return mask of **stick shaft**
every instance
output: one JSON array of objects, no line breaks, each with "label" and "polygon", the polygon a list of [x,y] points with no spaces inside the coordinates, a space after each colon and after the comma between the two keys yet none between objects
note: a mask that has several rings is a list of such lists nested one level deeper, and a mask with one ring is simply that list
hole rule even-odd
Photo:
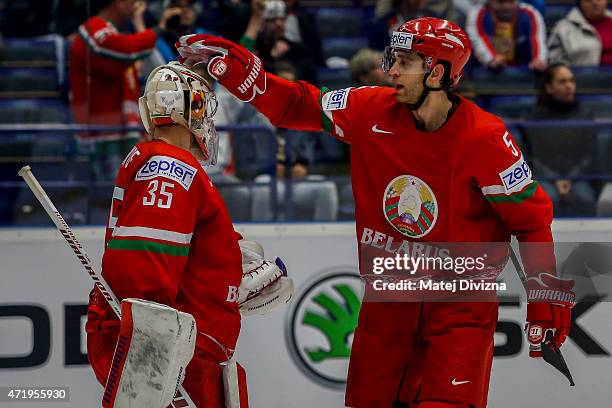
[{"label": "stick shaft", "polygon": [[[37,199],[43,207],[48,215],[79,260],[109,304],[117,316],[121,318],[121,308],[120,303],[108,284],[94,266],[91,261],[88,255],[66,222],[33,174],[30,167],[26,165],[17,172],[24,180]],[[174,406],[188,408],[197,408],[184,389],[180,384],[177,393],[171,405]]]},{"label": "stick shaft", "polygon": [[121,318],[121,310],[120,303],[107,283],[91,262],[90,258],[66,222],[31,171],[30,166],[24,166],[18,173],[24,180],[44,209],[63,237],[75,254],[111,307],[118,317]]},{"label": "stick shaft", "polygon": [[525,289],[527,290],[527,277],[524,271],[518,258],[516,253],[511,245],[510,246],[510,258],[522,283]]}]

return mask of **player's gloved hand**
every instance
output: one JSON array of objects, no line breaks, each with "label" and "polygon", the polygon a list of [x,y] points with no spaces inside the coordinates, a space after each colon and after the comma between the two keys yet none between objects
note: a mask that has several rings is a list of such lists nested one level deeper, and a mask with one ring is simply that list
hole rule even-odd
[{"label": "player's gloved hand", "polygon": [[239,240],[242,254],[243,277],[238,292],[238,304],[242,315],[267,314],[288,302],[293,294],[294,285],[292,279],[287,277],[286,267],[278,257],[274,262],[264,259],[264,252],[262,246],[255,241]]},{"label": "player's gloved hand", "polygon": [[217,80],[234,95],[244,102],[250,102],[259,94],[263,94],[266,90],[266,73],[259,58],[240,45],[219,37],[203,34],[192,34],[181,37],[175,45],[181,57],[180,61],[187,65],[194,66],[206,63],[208,72],[213,78]]},{"label": "player's gloved hand", "polygon": [[542,344],[545,340],[548,345],[558,350],[562,345],[570,331],[571,323],[571,311],[575,301],[575,294],[572,290],[575,281],[561,279],[554,275],[545,272],[536,277],[529,278],[527,286],[528,292],[527,321],[525,329],[530,345],[530,357],[542,357]]}]

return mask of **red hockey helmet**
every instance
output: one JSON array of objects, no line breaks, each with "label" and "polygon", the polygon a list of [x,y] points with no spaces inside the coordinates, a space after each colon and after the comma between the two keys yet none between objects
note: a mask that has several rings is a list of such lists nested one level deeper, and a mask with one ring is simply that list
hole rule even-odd
[{"label": "red hockey helmet", "polygon": [[407,21],[403,24],[392,34],[390,46],[386,48],[383,60],[383,70],[389,71],[395,60],[395,51],[402,50],[419,53],[425,57],[425,61],[430,69],[438,63],[445,63],[448,73],[448,79],[443,86],[453,86],[457,85],[462,75],[462,71],[471,54],[471,44],[467,35],[461,27],[449,21],[431,17],[424,17],[418,19]]}]

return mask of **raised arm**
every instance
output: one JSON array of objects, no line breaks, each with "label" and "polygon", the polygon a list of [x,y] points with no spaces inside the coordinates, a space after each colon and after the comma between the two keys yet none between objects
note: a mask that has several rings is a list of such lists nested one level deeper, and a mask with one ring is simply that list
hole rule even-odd
[{"label": "raised arm", "polygon": [[251,103],[271,121],[274,126],[303,130],[318,131],[323,130],[320,104],[322,92],[316,87],[303,81],[289,82],[266,72],[260,59],[242,46],[222,38],[209,35],[192,35],[182,37],[177,44],[177,48],[186,64],[196,66],[202,64],[207,64],[207,72],[231,93],[244,102]]}]

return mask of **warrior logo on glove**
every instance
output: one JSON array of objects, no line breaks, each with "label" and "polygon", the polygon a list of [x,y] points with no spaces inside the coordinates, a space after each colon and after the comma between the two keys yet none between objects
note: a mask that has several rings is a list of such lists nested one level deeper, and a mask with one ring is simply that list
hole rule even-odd
[{"label": "warrior logo on glove", "polygon": [[250,102],[258,95],[265,93],[267,85],[266,73],[263,68],[261,60],[256,56],[243,47],[221,38],[204,34],[192,34],[180,38],[175,45],[180,55],[180,61],[188,65],[206,64],[210,75],[217,80],[235,96],[243,102]]},{"label": "warrior logo on glove", "polygon": [[558,350],[563,344],[569,333],[571,322],[571,312],[575,299],[575,294],[572,290],[574,284],[573,280],[562,279],[550,273],[541,272],[537,277],[529,277],[527,285],[528,293],[527,322],[525,329],[530,345],[530,357],[542,357],[542,345],[548,333],[552,333],[551,346]]}]

